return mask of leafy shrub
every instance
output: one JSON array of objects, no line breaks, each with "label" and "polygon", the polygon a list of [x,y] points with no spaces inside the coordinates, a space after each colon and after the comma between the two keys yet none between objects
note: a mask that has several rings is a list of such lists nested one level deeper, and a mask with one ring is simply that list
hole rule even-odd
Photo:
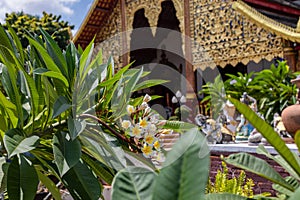
[{"label": "leafy shrub", "polygon": [[253,197],[254,193],[253,192],[254,183],[252,179],[250,178],[246,178],[245,170],[241,170],[240,174],[236,176],[232,175],[230,176],[228,169],[228,168],[225,162],[222,162],[222,169],[217,171],[217,173],[215,176],[215,180],[213,183],[210,179],[206,189],[206,193],[226,193],[235,194],[247,197]]},{"label": "leafy shrub", "polygon": [[295,103],[297,90],[295,85],[290,82],[298,73],[291,72],[285,61],[278,61],[277,65],[272,64],[270,69],[266,69],[256,73],[252,72],[248,74],[237,73],[239,75],[225,74],[230,78],[223,82],[220,75],[216,77],[214,83],[207,83],[200,92],[206,96],[201,102],[208,102],[207,107],[216,116],[223,108],[226,101],[225,95],[229,95],[233,98],[240,99],[242,95],[245,92],[257,100],[258,111],[263,115],[267,122],[271,123],[275,113],[281,114],[284,108]]}]

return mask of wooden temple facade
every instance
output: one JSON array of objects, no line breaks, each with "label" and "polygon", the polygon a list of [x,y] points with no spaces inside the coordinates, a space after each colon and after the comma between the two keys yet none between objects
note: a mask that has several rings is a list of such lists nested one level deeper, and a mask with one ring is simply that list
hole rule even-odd
[{"label": "wooden temple facade", "polygon": [[[298,42],[300,42],[300,24],[297,29],[298,19],[300,15],[300,6],[297,1],[267,0],[246,0],[242,1],[224,0],[94,0],[90,10],[73,40],[75,44],[85,47],[95,36],[96,50],[102,49],[104,57],[113,56],[116,66],[120,68],[135,60],[136,64],[145,64],[149,62],[164,63],[174,68],[184,75],[194,90],[186,93],[198,91],[203,83],[202,79],[218,70],[222,73],[230,73],[255,71],[267,68],[274,59],[283,58],[287,60],[291,68],[295,71],[299,70]],[[150,37],[154,38],[158,35],[159,28],[165,28],[180,33],[176,41],[167,41],[171,43],[175,43],[182,55],[180,59],[174,57],[173,53],[166,53],[168,44],[163,44],[159,51],[132,49],[133,40],[140,44],[151,43]],[[143,33],[143,37],[135,38],[133,31],[138,28],[150,28]],[[208,77],[205,81],[210,81]]]}]

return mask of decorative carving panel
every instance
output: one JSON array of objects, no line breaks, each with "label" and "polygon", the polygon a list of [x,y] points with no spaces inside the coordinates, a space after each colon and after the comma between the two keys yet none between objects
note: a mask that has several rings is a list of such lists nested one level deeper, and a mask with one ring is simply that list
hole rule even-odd
[{"label": "decorative carving panel", "polygon": [[240,62],[246,64],[250,61],[258,62],[263,59],[271,60],[277,56],[283,57],[282,39],[257,26],[237,12],[232,7],[232,0],[193,0],[191,3],[191,20],[192,40],[194,41],[192,49],[193,57],[193,63],[195,68],[202,68],[219,66],[224,67],[228,64],[230,64],[234,66]]},{"label": "decorative carving panel", "polygon": [[122,55],[121,48],[122,50],[121,31],[121,16],[120,5],[118,2],[112,13],[107,20],[103,25],[97,35],[96,40],[97,44],[96,47],[96,51],[102,50],[104,62],[106,62],[109,57],[109,56],[113,56],[116,69],[123,67],[122,66]]}]

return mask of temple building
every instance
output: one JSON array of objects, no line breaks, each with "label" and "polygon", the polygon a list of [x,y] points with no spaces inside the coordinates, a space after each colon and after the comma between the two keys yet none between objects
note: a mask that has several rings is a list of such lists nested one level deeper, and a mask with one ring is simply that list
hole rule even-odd
[{"label": "temple building", "polygon": [[171,83],[161,88],[158,93],[165,96],[163,104],[170,105],[172,96],[176,95],[174,91],[182,90],[189,100],[191,93],[197,93],[205,82],[213,80],[216,75],[220,73],[224,79],[226,73],[232,73],[258,71],[267,68],[278,59],[286,59],[292,70],[296,71],[300,69],[299,63],[300,57],[298,52],[300,39],[300,25],[299,21],[300,11],[300,0],[240,0],[236,1],[230,0],[95,0],[73,40],[75,44],[84,48],[95,38],[96,51],[102,49],[104,58],[108,58],[111,54],[114,58],[116,70],[132,62],[132,67],[144,66],[158,76],[153,78],[164,78],[171,79]]}]

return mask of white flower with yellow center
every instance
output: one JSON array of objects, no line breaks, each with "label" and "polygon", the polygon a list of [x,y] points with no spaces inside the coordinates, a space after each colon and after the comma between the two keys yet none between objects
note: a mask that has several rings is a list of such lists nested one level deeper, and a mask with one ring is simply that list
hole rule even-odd
[{"label": "white flower with yellow center", "polygon": [[142,149],[142,150],[144,157],[148,158],[153,155],[154,151],[153,153],[152,147],[145,144]]},{"label": "white flower with yellow center", "polygon": [[127,129],[130,127],[131,127],[131,122],[129,120],[126,120],[122,121],[122,125],[121,123],[122,128]]},{"label": "white flower with yellow center", "polygon": [[142,101],[147,103],[151,100],[151,96],[147,94],[146,94],[143,99],[144,100]]},{"label": "white flower with yellow center", "polygon": [[151,116],[150,119],[151,123],[155,124],[159,122],[159,115],[157,114],[155,114]]},{"label": "white flower with yellow center", "polygon": [[140,119],[139,125],[143,128],[147,128],[148,124],[147,120],[145,118],[141,120]]},{"label": "white flower with yellow center", "polygon": [[155,124],[149,123],[147,128],[147,132],[150,134],[155,134],[157,130],[157,128]]},{"label": "white flower with yellow center", "polygon": [[134,106],[131,105],[127,105],[126,109],[129,114],[131,114],[135,112],[135,110]]},{"label": "white flower with yellow center", "polygon": [[153,145],[153,146],[156,150],[160,150],[160,148],[161,146],[159,141],[157,140],[156,140]]},{"label": "white flower with yellow center", "polygon": [[154,135],[150,134],[146,134],[144,137],[145,144],[146,142],[148,145],[152,145],[155,140],[155,139]]},{"label": "white flower with yellow center", "polygon": [[131,129],[130,136],[132,136],[138,138],[142,137],[141,136],[142,130],[139,126],[140,125],[136,125]]}]

